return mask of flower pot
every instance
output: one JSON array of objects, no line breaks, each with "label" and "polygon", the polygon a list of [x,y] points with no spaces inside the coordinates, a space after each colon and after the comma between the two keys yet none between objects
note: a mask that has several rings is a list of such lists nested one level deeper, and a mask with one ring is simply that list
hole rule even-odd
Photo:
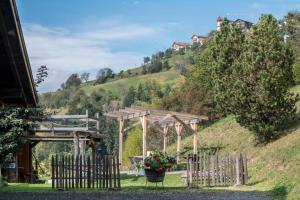
[{"label": "flower pot", "polygon": [[164,170],[160,172],[150,169],[145,169],[145,172],[147,179],[148,182],[163,182],[164,180],[165,174],[165,170]]},{"label": "flower pot", "polygon": [[145,170],[141,168],[142,169],[137,169],[136,172],[136,176],[144,176],[145,174]]}]

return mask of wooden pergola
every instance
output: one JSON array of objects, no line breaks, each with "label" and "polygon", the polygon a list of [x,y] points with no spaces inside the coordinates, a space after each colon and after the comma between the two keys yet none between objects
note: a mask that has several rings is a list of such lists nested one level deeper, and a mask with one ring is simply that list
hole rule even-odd
[{"label": "wooden pergola", "polygon": [[[124,133],[132,127],[141,123],[143,131],[143,160],[147,155],[147,143],[146,139],[147,133],[147,128],[152,127],[158,131],[163,134],[164,141],[163,142],[163,152],[166,153],[167,144],[167,140],[169,127],[175,127],[176,132],[177,136],[177,163],[180,159],[181,144],[182,132],[183,128],[190,130],[193,134],[193,149],[194,153],[197,153],[197,126],[199,122],[205,121],[209,120],[207,116],[201,116],[190,114],[169,111],[161,110],[157,110],[140,107],[134,106],[124,108],[117,111],[108,112],[104,114],[105,116],[119,120],[119,160],[122,161],[122,148]],[[134,124],[135,125],[129,127],[125,127],[125,120],[139,119],[138,123]]]}]

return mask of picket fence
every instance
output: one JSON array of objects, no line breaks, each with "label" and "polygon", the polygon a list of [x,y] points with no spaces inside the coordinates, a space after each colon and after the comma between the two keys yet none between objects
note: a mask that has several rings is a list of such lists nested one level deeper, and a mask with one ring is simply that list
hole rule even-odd
[{"label": "picket fence", "polygon": [[78,156],[74,158],[74,156],[60,156],[54,155],[51,160],[52,170],[52,188],[54,189],[65,190],[77,188],[96,188],[117,189],[121,189],[120,178],[120,165],[119,161],[118,156],[107,155],[103,156],[96,156],[93,160],[89,157]]},{"label": "picket fence", "polygon": [[208,186],[224,186],[239,185],[243,185],[247,184],[248,177],[247,164],[247,159],[244,154],[232,155],[226,155],[221,156],[217,154],[213,155],[202,153],[197,154],[188,154],[187,171],[187,182],[189,187]]}]

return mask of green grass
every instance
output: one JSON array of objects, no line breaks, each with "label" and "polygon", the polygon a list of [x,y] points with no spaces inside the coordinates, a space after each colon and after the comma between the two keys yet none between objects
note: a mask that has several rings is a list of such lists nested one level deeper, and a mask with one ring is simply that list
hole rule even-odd
[{"label": "green grass", "polygon": [[94,91],[99,90],[97,89],[102,89],[110,91],[115,97],[119,97],[120,95],[124,93],[124,89],[128,89],[129,87],[134,86],[136,87],[138,83],[143,82],[147,80],[153,80],[161,84],[167,84],[167,83],[171,84],[175,83],[176,84],[180,82],[183,78],[176,70],[171,70],[167,71],[158,73],[143,75],[130,77],[112,81],[103,84],[95,85],[91,84],[93,83],[85,84],[80,88],[84,90],[88,96],[89,95]]},{"label": "green grass", "polygon": [[[127,192],[146,191],[154,189],[167,190],[178,191],[183,190],[187,188],[186,184],[181,180],[180,174],[166,174],[164,184],[164,186],[160,183],[157,184],[157,189],[155,183],[148,183],[147,187],[146,185],[146,178],[143,176],[138,177],[130,175],[122,175],[121,180],[121,184],[122,190],[120,191]],[[11,183],[7,186],[2,188],[0,188],[0,192],[49,192],[58,191],[52,189],[50,184],[36,184],[16,183]],[[104,191],[106,190],[92,189],[74,189],[74,191]]]}]

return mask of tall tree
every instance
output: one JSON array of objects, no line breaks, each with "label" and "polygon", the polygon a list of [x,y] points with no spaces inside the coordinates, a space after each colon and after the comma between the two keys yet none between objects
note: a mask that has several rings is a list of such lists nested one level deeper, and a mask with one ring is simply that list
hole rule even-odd
[{"label": "tall tree", "polygon": [[81,82],[81,79],[80,79],[78,74],[71,74],[70,77],[69,77],[64,85],[65,88],[76,87],[80,86]]},{"label": "tall tree", "polygon": [[103,68],[99,70],[96,77],[96,82],[101,84],[106,82],[108,79],[113,78],[114,78],[114,71],[113,73],[112,69],[108,68]]},{"label": "tall tree", "polygon": [[150,62],[150,57],[146,56],[148,57],[144,57],[144,64],[146,64]]},{"label": "tall tree", "polygon": [[229,113],[232,106],[231,98],[234,92],[232,85],[232,68],[235,63],[240,56],[243,48],[244,38],[245,38],[243,32],[239,28],[234,25],[231,25],[227,19],[224,20],[221,26],[221,31],[217,32],[209,48],[210,54],[212,55],[208,55],[212,60],[210,70],[213,92],[217,108],[221,111],[225,113]]},{"label": "tall tree", "polygon": [[259,142],[267,142],[277,137],[281,129],[284,128],[285,124],[293,115],[295,111],[295,103],[297,99],[294,95],[289,92],[290,83],[292,79],[292,68],[293,56],[291,50],[284,44],[282,33],[275,18],[270,15],[263,15],[260,20],[253,28],[249,34],[246,41],[245,49],[242,54],[239,61],[235,63],[233,74],[234,83],[236,91],[234,97],[234,106],[232,111],[236,115],[238,123],[254,131]]},{"label": "tall tree", "polygon": [[40,66],[37,71],[36,77],[35,84],[37,87],[43,82],[44,82],[44,80],[47,76],[48,78],[48,69],[46,65],[42,65],[44,66]]},{"label": "tall tree", "polygon": [[89,80],[90,73],[85,72],[83,73],[82,73],[80,77],[81,79],[82,80],[86,82]]}]

